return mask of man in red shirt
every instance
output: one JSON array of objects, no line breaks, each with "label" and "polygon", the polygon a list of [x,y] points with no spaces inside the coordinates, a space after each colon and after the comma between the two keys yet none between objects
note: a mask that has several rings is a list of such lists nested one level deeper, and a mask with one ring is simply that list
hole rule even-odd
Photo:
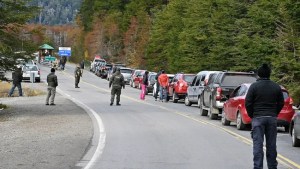
[{"label": "man in red shirt", "polygon": [[164,102],[163,101],[163,98],[167,103],[167,88],[169,84],[169,79],[167,75],[163,69],[161,73],[162,74],[158,77],[158,81],[160,85],[160,101]]}]

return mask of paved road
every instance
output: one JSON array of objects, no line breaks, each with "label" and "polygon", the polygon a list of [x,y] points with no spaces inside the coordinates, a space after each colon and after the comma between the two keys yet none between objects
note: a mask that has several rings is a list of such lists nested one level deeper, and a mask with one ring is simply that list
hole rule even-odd
[{"label": "paved road", "polygon": [[[59,89],[67,96],[71,98],[90,112],[92,116],[95,116],[94,123],[98,122],[100,126],[95,125],[95,136],[90,150],[83,160],[76,166],[85,166],[85,168],[100,169],[164,169],[168,168],[173,169],[197,169],[201,168],[210,169],[230,169],[234,168],[241,169],[247,169],[252,167],[252,144],[249,131],[237,131],[234,126],[223,127],[219,120],[210,121],[205,117],[199,116],[199,110],[195,107],[188,107],[181,103],[176,104],[172,103],[167,103],[155,102],[152,96],[147,96],[145,101],[139,101],[139,90],[127,86],[122,92],[121,102],[122,106],[109,106],[110,94],[107,81],[99,78],[88,71],[84,71],[82,80],[79,85],[81,88],[75,89],[73,74],[75,65],[67,65],[66,70],[57,72],[59,79]],[[300,157],[299,159],[300,148],[291,148],[291,139],[287,133],[279,132],[278,137],[279,169],[296,168],[300,168]],[[46,74],[45,70],[49,71],[49,68],[43,69],[42,73]]]}]

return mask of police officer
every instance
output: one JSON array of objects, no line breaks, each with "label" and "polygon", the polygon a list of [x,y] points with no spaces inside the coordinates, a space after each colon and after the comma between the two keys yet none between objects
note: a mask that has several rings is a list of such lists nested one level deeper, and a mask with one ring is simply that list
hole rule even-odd
[{"label": "police officer", "polygon": [[121,88],[125,89],[125,83],[123,75],[120,72],[120,68],[116,68],[116,72],[114,73],[110,79],[109,86],[110,89],[112,86],[111,93],[111,101],[110,106],[112,106],[114,102],[114,98],[116,94],[117,95],[116,98],[116,105],[119,106],[121,105],[120,102]]},{"label": "police officer", "polygon": [[78,64],[75,69],[74,73],[75,77],[75,88],[79,88],[78,83],[79,85],[80,79],[81,76],[82,78],[82,72],[79,64]]},{"label": "police officer", "polygon": [[12,74],[13,83],[8,95],[10,97],[11,97],[13,93],[15,88],[17,87],[19,92],[19,96],[23,96],[22,88],[21,84],[23,77],[22,73],[22,69],[19,65],[17,68]]}]

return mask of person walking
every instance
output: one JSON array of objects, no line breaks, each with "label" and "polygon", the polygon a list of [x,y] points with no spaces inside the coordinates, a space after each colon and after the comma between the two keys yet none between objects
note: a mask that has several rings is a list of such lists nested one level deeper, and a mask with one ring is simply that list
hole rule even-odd
[{"label": "person walking", "polygon": [[82,71],[80,67],[80,64],[78,64],[75,69],[74,73],[75,79],[75,88],[80,88],[78,85],[80,81],[80,77],[82,77]]},{"label": "person walking", "polygon": [[47,77],[48,89],[47,87],[48,92],[46,100],[46,105],[49,105],[49,97],[50,99],[50,105],[55,105],[54,102],[56,92],[56,88],[58,85],[57,76],[55,74],[55,69],[53,68],[51,68],[51,73],[49,73]]},{"label": "person walking", "polygon": [[22,88],[21,83],[23,79],[22,70],[22,69],[19,65],[17,68],[16,66],[16,70],[12,73],[12,82],[13,80],[12,86],[9,92],[8,96],[11,97],[16,87],[18,88],[19,96],[23,96]]},{"label": "person walking", "polygon": [[142,86],[141,90],[140,97],[141,100],[145,100],[146,90],[147,85],[148,87],[148,78],[149,72],[147,71],[146,70],[143,76],[142,84],[141,88]]},{"label": "person walking", "polygon": [[116,96],[116,105],[118,106],[122,105],[120,103],[120,98],[122,86],[124,90],[125,88],[125,83],[123,75],[120,72],[120,68],[116,68],[116,72],[111,76],[109,83],[109,88],[111,88],[112,86],[111,93],[111,99],[110,106],[112,106],[114,102],[115,94]]},{"label": "person walking", "polygon": [[160,87],[160,101],[164,102],[163,101],[164,99],[166,103],[167,101],[167,88],[169,84],[169,79],[167,75],[163,69],[161,72],[161,74],[158,78],[158,80]]},{"label": "person walking", "polygon": [[154,95],[155,99],[156,102],[157,100],[158,92],[160,91],[159,88],[160,90],[160,85],[158,81],[158,78],[161,74],[162,70],[160,70],[155,77],[156,82],[157,80],[156,85],[156,90]]},{"label": "person walking", "polygon": [[251,85],[246,96],[245,104],[248,115],[252,120],[252,129],[251,136],[253,140],[253,156],[254,169],[262,169],[263,165],[264,153],[263,148],[264,136],[266,139],[266,152],[267,164],[269,169],[277,169],[278,163],[276,159],[277,155],[276,145],[277,133],[277,117],[283,107],[284,103],[284,99],[281,88],[278,84],[270,80],[271,70],[267,64],[263,64],[258,70],[258,74],[259,78],[256,82]]}]

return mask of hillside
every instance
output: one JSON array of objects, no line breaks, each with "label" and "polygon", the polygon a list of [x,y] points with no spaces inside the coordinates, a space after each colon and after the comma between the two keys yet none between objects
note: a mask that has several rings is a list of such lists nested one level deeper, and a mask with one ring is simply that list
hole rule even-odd
[{"label": "hillside", "polygon": [[38,16],[37,15],[33,21],[31,22],[36,23],[37,23],[45,25],[57,25],[70,24],[74,23],[75,18],[79,10],[82,0],[32,0],[30,3],[31,5],[38,6],[42,9],[41,10]]}]

